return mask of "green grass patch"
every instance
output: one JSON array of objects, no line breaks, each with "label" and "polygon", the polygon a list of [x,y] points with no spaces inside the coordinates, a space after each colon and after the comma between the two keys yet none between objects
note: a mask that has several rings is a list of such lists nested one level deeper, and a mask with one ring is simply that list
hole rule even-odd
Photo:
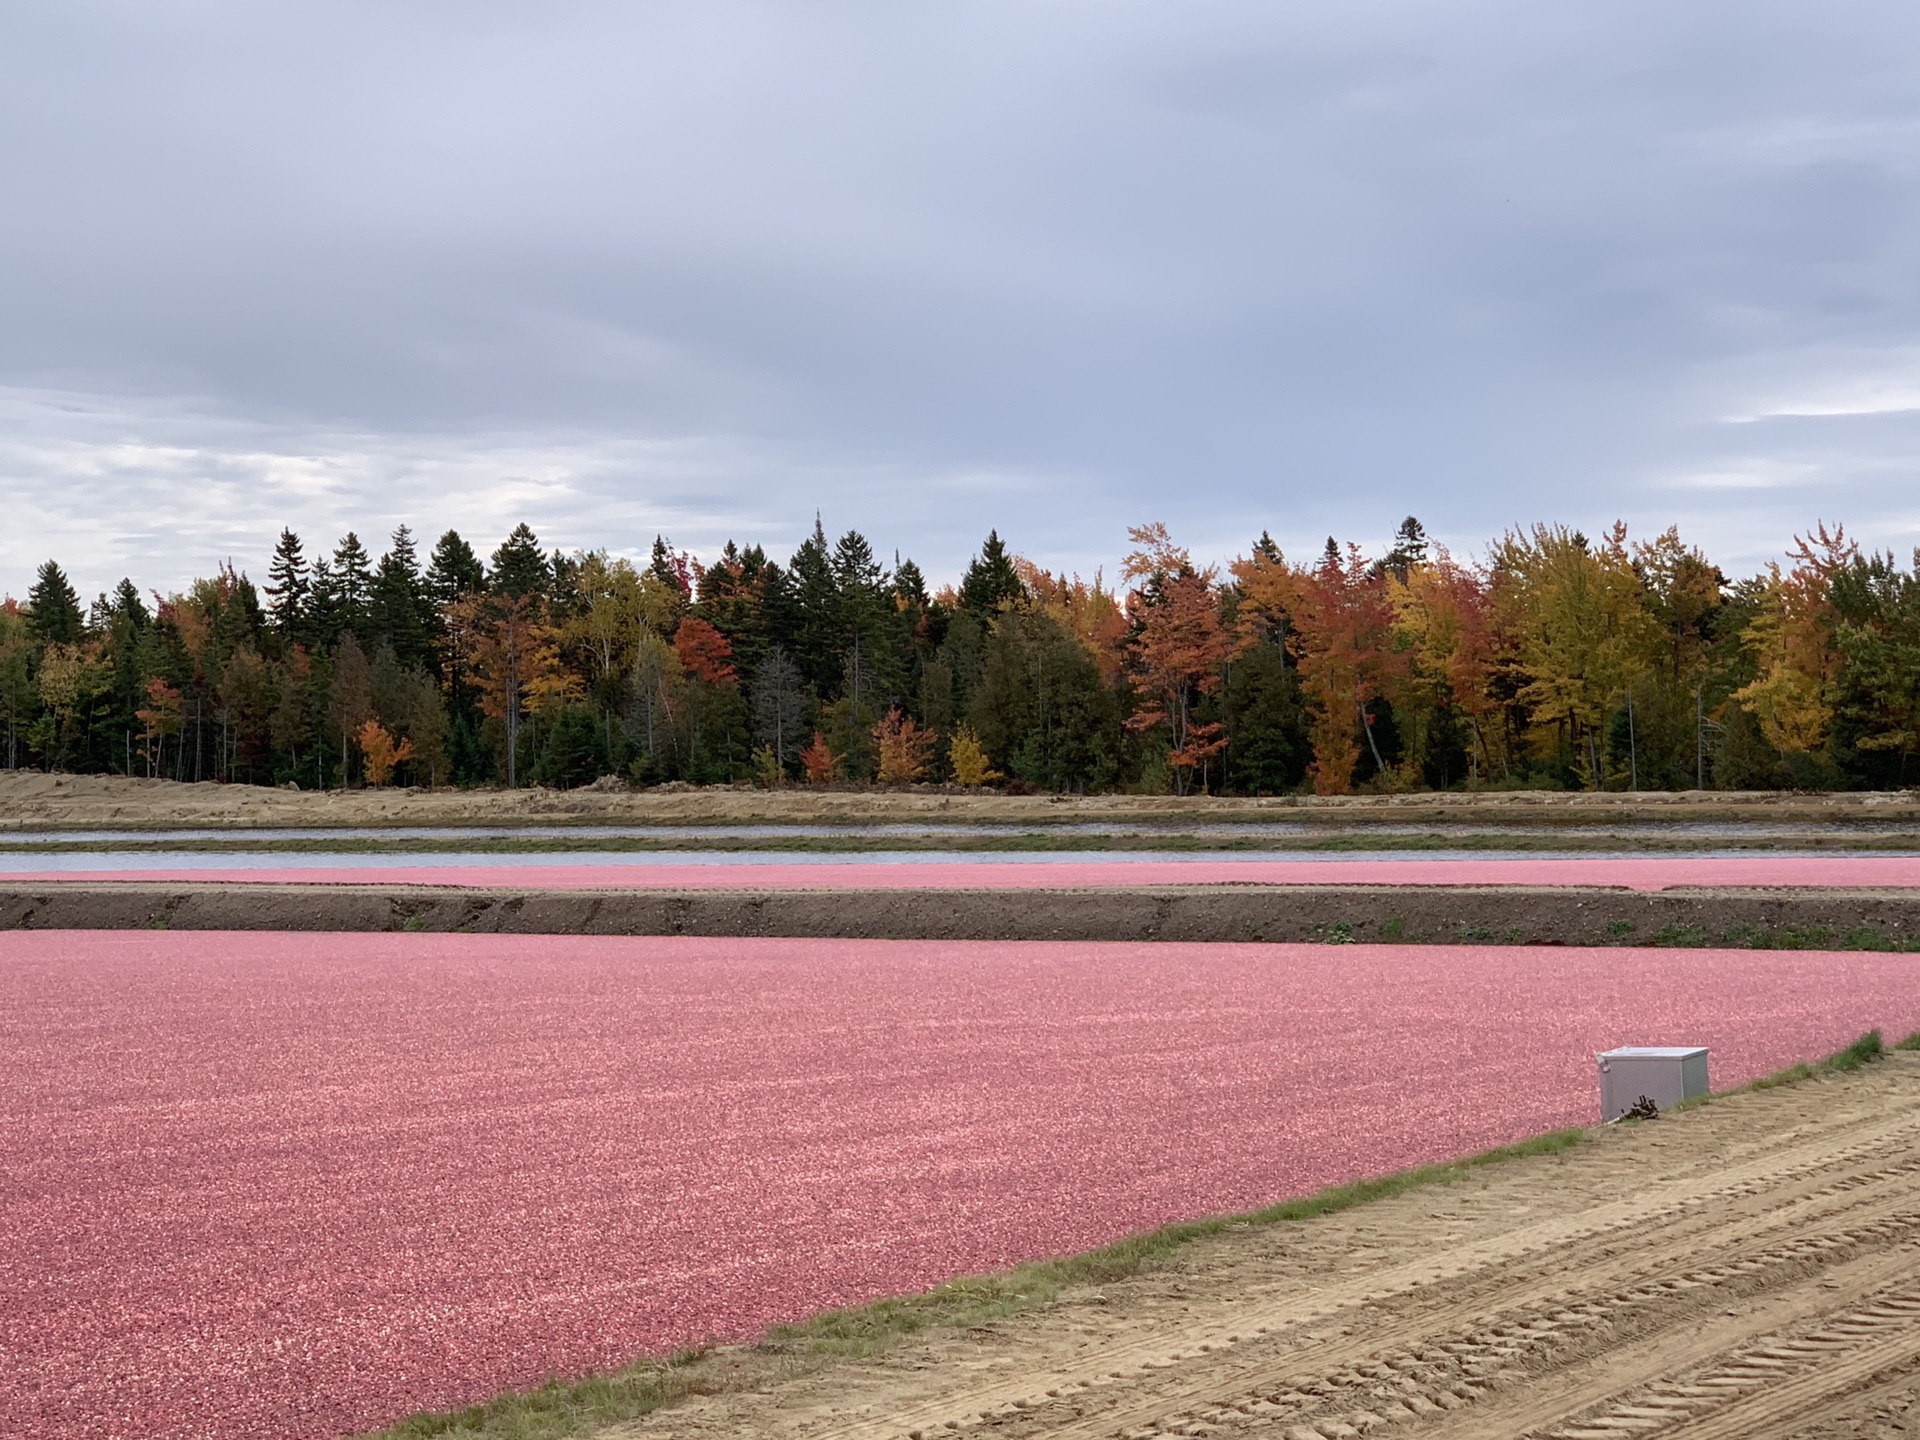
[{"label": "green grass patch", "polygon": [[1650,942],[1654,946],[1666,948],[1697,948],[1710,943],[1707,933],[1703,927],[1668,924],[1655,933]]},{"label": "green grass patch", "polygon": [[1745,948],[1792,950],[1830,950],[1837,949],[1880,950],[1897,948],[1897,942],[1874,927],[1856,927],[1843,933],[1830,926],[1789,924],[1773,929],[1753,927],[1736,927],[1725,933],[1724,943]]},{"label": "green grass patch", "polygon": [[[1874,1029],[1862,1035],[1848,1046],[1815,1063],[1801,1062],[1753,1081],[1731,1093],[1746,1091],[1761,1091],[1836,1073],[1851,1073],[1883,1058],[1889,1052],[1880,1030]],[[1920,1032],[1907,1038],[1914,1043],[1912,1048],[1920,1049]],[[1907,1041],[1902,1041],[1899,1048],[1907,1046]]]}]

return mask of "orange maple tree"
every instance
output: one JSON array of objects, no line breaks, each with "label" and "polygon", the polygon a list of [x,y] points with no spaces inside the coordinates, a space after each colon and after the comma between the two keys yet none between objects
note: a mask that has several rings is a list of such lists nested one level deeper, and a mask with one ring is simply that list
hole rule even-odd
[{"label": "orange maple tree", "polygon": [[154,677],[149,680],[144,688],[148,703],[134,712],[143,725],[143,742],[150,776],[157,772],[161,747],[166,737],[181,731],[183,716],[183,702],[180,690],[168,684],[164,678]]},{"label": "orange maple tree", "polygon": [[450,604],[444,612],[452,648],[467,668],[464,678],[480,692],[482,713],[505,722],[509,788],[517,785],[517,757],[520,723],[530,705],[572,696],[581,690],[580,679],[563,665],[559,651],[559,630],[549,622],[545,601],[532,594],[510,595],[475,593]]},{"label": "orange maple tree", "polygon": [[1167,762],[1172,769],[1178,793],[1185,794],[1193,772],[1228,746],[1222,723],[1197,721],[1193,710],[1199,698],[1219,690],[1222,666],[1238,646],[1235,638],[1222,623],[1213,570],[1196,571],[1186,550],[1173,545],[1164,523],[1130,528],[1129,537],[1140,547],[1124,560],[1123,578],[1142,583],[1128,595],[1128,611],[1135,624],[1128,654],[1140,700],[1127,725],[1138,733],[1164,726],[1168,736]]},{"label": "orange maple tree", "polygon": [[369,719],[360,728],[355,736],[364,757],[367,782],[374,786],[384,786],[398,765],[414,757],[415,751],[411,739],[402,738],[398,740],[377,720]]},{"label": "orange maple tree", "polygon": [[1331,538],[1319,562],[1309,569],[1290,565],[1277,549],[1263,549],[1233,565],[1246,611],[1283,631],[1287,647],[1295,658],[1302,689],[1317,704],[1310,738],[1314,756],[1309,771],[1317,795],[1348,794],[1364,741],[1379,772],[1385,768],[1372,732],[1375,717],[1368,708],[1405,669],[1405,659],[1393,643],[1394,614],[1385,574],[1364,559],[1358,546],[1349,544],[1344,554]]},{"label": "orange maple tree", "polygon": [[877,779],[884,784],[908,784],[920,778],[929,763],[937,737],[932,731],[921,728],[896,706],[874,726],[872,732],[875,743]]},{"label": "orange maple tree", "polygon": [[808,784],[828,784],[842,774],[843,759],[831,749],[821,732],[816,730],[810,745],[799,756]]},{"label": "orange maple tree", "polygon": [[674,635],[674,649],[687,673],[709,684],[720,685],[732,683],[736,678],[736,671],[732,663],[732,647],[726,636],[708,622],[695,616],[688,616],[681,621]]}]

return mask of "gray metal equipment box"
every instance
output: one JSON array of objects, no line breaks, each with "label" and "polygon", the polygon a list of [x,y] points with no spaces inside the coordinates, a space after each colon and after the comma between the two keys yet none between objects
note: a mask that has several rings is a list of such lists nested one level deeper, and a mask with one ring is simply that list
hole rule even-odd
[{"label": "gray metal equipment box", "polygon": [[1603,1121],[1611,1121],[1629,1111],[1643,1095],[1664,1112],[1682,1101],[1708,1094],[1708,1049],[1696,1047],[1652,1047],[1630,1046],[1607,1051],[1598,1056]]}]

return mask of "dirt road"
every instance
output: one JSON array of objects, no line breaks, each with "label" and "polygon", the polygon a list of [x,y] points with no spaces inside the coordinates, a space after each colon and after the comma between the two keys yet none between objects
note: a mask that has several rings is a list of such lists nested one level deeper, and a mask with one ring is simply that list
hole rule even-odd
[{"label": "dirt road", "polygon": [[1421,1191],[1314,1221],[1234,1234],[1194,1247],[1178,1267],[1067,1300],[999,1326],[914,1344],[879,1360],[850,1361],[753,1393],[714,1396],[605,1433],[604,1440],[930,1440],[934,1437],[1280,1437],[1301,1440],[1383,1434],[1426,1440],[1548,1436],[1569,1440],[1671,1435],[1689,1440],[1920,1435],[1920,1056],[1898,1055],[1857,1075],[1724,1099],[1702,1109],[1610,1131],[1567,1155],[1491,1169],[1479,1180]]}]

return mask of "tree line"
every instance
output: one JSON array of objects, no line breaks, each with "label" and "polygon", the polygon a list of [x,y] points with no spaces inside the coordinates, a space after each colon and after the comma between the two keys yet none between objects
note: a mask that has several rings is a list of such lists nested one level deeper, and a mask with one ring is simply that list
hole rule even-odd
[{"label": "tree line", "polygon": [[231,565],[166,597],[124,581],[85,607],[58,563],[43,564],[26,598],[0,604],[0,725],[6,766],[316,788],[393,784],[578,786],[609,775],[631,783],[948,783],[1058,792],[1350,793],[1485,787],[1607,789],[1904,787],[1920,740],[1920,551],[1909,569],[1822,524],[1762,573],[1732,581],[1673,529],[1645,541],[1545,524],[1501,536],[1477,562],[1456,559],[1410,518],[1376,555],[1351,542],[1291,560],[1265,534],[1226,568],[1199,566],[1159,523],[1136,528],[1114,583],[1040,569],[990,533],[958,583],[933,592],[911,559],[886,564],[857,530],[830,541],[819,522],[784,564],[731,542],[708,564],[658,538],[644,566],[602,551],[548,552],[524,523],[485,558],[451,529],[423,556],[404,525],[377,560],[353,532],[322,554],[284,530],[259,585]]}]

